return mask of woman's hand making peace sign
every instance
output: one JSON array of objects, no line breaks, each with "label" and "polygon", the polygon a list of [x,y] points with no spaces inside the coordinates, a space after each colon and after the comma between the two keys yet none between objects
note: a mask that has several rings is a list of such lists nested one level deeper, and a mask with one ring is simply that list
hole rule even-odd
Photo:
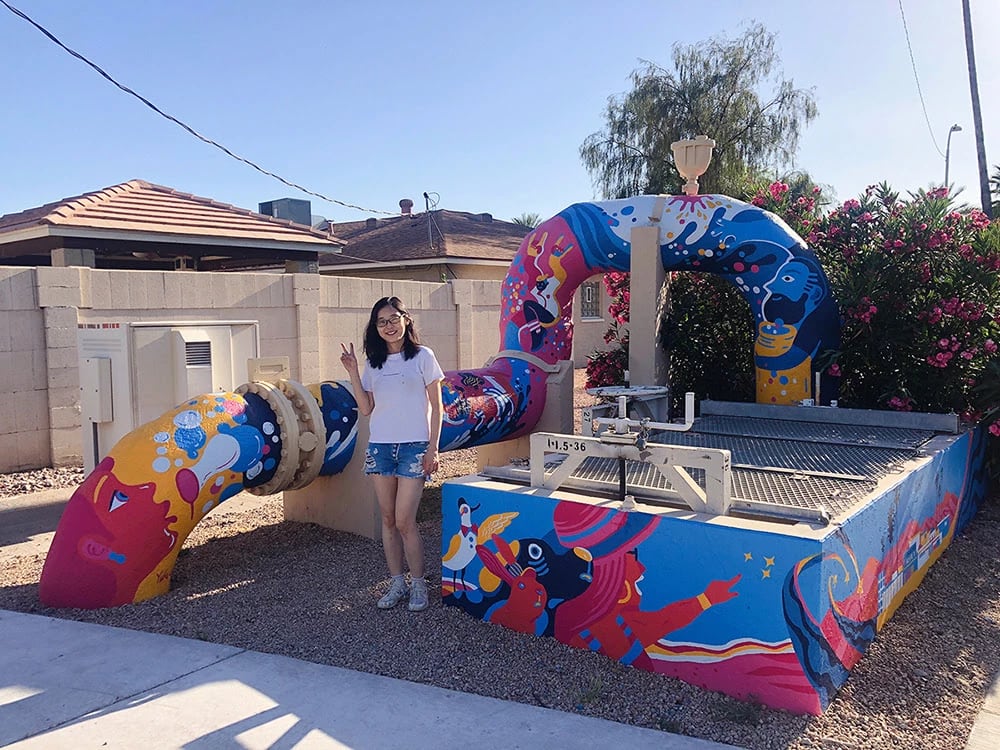
[{"label": "woman's hand making peace sign", "polygon": [[341,362],[349,374],[357,374],[358,370],[358,361],[356,356],[353,342],[351,342],[349,349],[345,344],[341,343],[342,353],[340,358]]}]

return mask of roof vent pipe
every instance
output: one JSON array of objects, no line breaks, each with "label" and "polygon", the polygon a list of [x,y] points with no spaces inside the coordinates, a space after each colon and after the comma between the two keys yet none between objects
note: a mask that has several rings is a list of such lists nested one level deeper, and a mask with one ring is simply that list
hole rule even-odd
[{"label": "roof vent pipe", "polygon": [[378,219],[374,217],[366,218],[366,229],[371,229],[376,227]]},{"label": "roof vent pipe", "polygon": [[411,199],[406,198],[399,200],[399,204],[401,211],[401,215],[407,215],[411,214],[414,203]]}]

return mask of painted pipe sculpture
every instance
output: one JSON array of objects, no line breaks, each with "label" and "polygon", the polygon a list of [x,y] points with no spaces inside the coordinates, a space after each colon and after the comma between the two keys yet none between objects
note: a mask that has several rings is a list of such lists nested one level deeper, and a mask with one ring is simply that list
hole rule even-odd
[{"label": "painted pipe sculpture", "polygon": [[[498,442],[530,433],[543,413],[548,372],[572,354],[572,299],[577,286],[598,273],[629,270],[631,228],[657,225],[663,268],[714,273],[731,281],[749,302],[759,327],[755,347],[758,401],[789,404],[811,395],[817,353],[839,345],[837,308],[817,259],[798,236],[773,214],[724,196],[700,196],[641,196],[617,201],[576,203],[538,226],[523,240],[501,288],[500,351],[484,368],[448,372],[443,383],[444,422],[440,449],[449,450]],[[73,494],[60,521],[41,576],[40,599],[48,606],[98,608],[140,601],[166,592],[178,552],[191,529],[214,507],[242,490],[263,494],[303,487],[318,476],[340,473],[355,454],[357,410],[350,388],[331,382],[305,387],[290,380],[276,384],[248,383],[233,393],[200,395],[122,438]],[[835,398],[835,382],[825,382],[820,391]]]}]

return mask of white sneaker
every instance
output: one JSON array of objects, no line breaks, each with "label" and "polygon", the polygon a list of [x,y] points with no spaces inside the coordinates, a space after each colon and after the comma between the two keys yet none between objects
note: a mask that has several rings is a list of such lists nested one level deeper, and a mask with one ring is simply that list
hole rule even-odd
[{"label": "white sneaker", "polygon": [[413,582],[410,594],[408,609],[411,611],[421,611],[427,608],[429,603],[428,598],[428,592],[426,583],[421,579]]},{"label": "white sneaker", "polygon": [[377,607],[381,609],[387,609],[392,608],[397,605],[400,601],[408,596],[409,592],[407,587],[405,581],[399,581],[394,579],[387,593],[378,600]]}]

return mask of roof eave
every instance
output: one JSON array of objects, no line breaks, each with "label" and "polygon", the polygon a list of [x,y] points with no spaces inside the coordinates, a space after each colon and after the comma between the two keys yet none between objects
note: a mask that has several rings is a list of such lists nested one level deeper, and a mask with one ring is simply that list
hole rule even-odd
[{"label": "roof eave", "polygon": [[177,244],[220,246],[275,250],[299,250],[324,254],[339,254],[346,243],[336,240],[325,241],[318,238],[311,241],[299,241],[242,237],[238,235],[219,236],[204,234],[170,233],[135,230],[117,230],[76,227],[69,225],[50,225],[49,224],[0,233],[0,244],[47,237],[71,237],[85,239],[170,243]]}]

